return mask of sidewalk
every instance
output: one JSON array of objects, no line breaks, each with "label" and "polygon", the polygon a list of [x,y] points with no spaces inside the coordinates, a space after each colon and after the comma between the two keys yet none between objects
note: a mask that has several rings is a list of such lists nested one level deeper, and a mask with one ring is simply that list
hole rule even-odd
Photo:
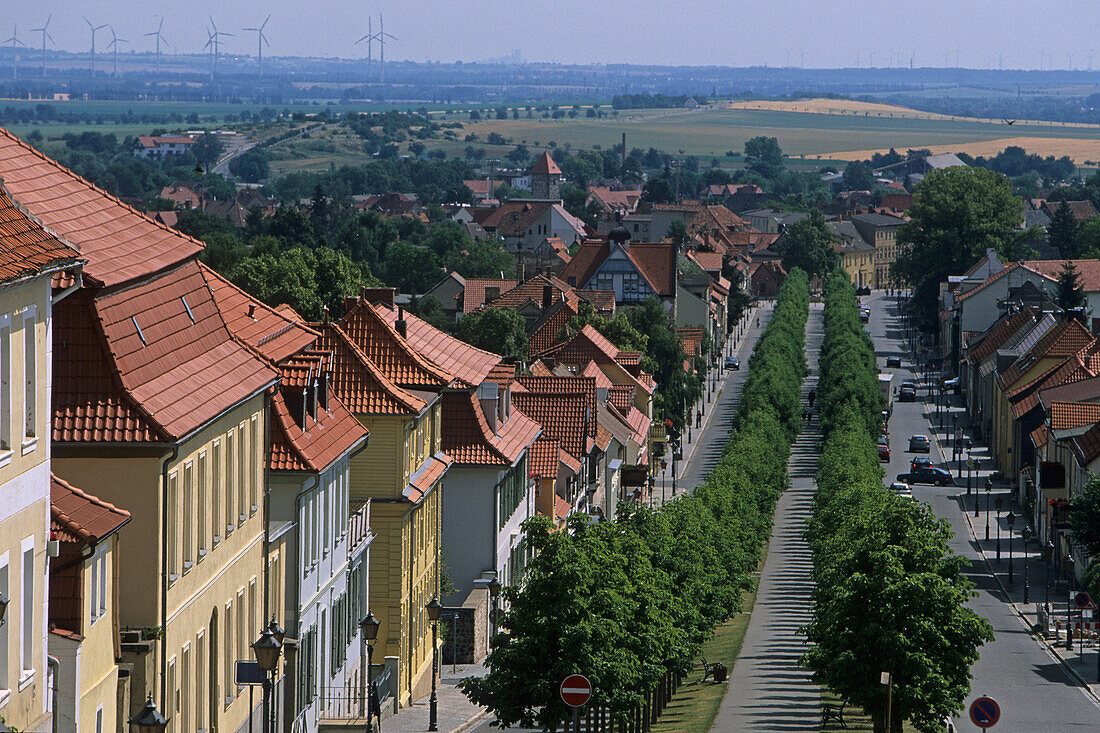
[{"label": "sidewalk", "polygon": [[[458,665],[452,673],[452,665],[443,665],[441,672],[441,679],[437,692],[438,731],[458,733],[468,730],[489,717],[488,711],[472,704],[457,687],[457,683],[463,678],[471,676],[484,676],[488,670],[483,664],[469,665]],[[402,709],[398,713],[382,719],[381,730],[387,733],[411,733],[428,730],[429,712],[429,697],[425,697]]]}]

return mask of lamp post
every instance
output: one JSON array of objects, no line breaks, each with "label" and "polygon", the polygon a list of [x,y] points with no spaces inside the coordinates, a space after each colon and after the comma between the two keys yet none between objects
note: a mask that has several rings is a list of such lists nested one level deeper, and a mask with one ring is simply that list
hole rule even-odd
[{"label": "lamp post", "polygon": [[968,445],[967,456],[967,496],[969,497],[971,493],[973,466],[974,464],[970,448]]},{"label": "lamp post", "polygon": [[[990,494],[992,487],[992,479],[987,477],[985,483],[985,488],[987,501],[986,502],[987,510],[986,515],[985,540],[989,541],[989,510]],[[975,491],[975,517],[978,517],[978,505],[979,505],[977,493]]]},{"label": "lamp post", "polygon": [[[662,506],[665,502],[665,491],[666,487],[667,477],[662,477],[662,489],[661,500]],[[661,458],[661,469],[663,473],[666,469],[668,464],[666,458]]]},{"label": "lamp post", "polygon": [[1045,544],[1046,561],[1045,584],[1045,597],[1044,604],[1046,612],[1049,614],[1050,610],[1050,581],[1054,555],[1054,546],[1052,541],[1048,538]]},{"label": "lamp post", "polygon": [[359,625],[361,633],[361,644],[365,654],[361,654],[361,663],[364,655],[366,659],[365,671],[360,676],[362,686],[359,715],[367,718],[366,733],[373,733],[372,720],[373,710],[368,697],[368,693],[373,691],[373,682],[371,678],[371,666],[373,647],[372,643],[376,638],[381,623],[368,608],[368,615],[359,621]]},{"label": "lamp post", "polygon": [[1000,514],[1004,500],[999,496],[994,502],[996,510],[998,514],[997,525],[996,552],[996,559],[998,563],[1001,561],[1001,535]]},{"label": "lamp post", "polygon": [[962,466],[960,458],[960,448],[958,434],[958,413],[951,413],[953,426],[952,433],[952,444],[953,460],[957,465],[957,478],[961,478],[962,470]]},{"label": "lamp post", "polygon": [[432,625],[433,638],[432,661],[432,680],[431,693],[429,701],[429,722],[428,731],[437,731],[437,687],[438,665],[438,623],[443,606],[435,597],[425,605],[427,613]]},{"label": "lamp post", "polygon": [[1072,625],[1072,610],[1073,600],[1072,595],[1074,578],[1075,580],[1074,569],[1075,561],[1071,554],[1067,553],[1063,565],[1067,573],[1067,633],[1066,650],[1071,652],[1073,648]]},{"label": "lamp post", "polygon": [[128,723],[136,733],[164,733],[167,728],[169,720],[160,713],[150,694],[145,705],[139,713],[128,720]]},{"label": "lamp post", "polygon": [[1009,582],[1011,585],[1014,581],[1013,568],[1013,547],[1014,533],[1013,531],[1016,515],[1010,510],[1006,516],[1006,520],[1009,531],[1009,545],[1008,549],[1009,557]]},{"label": "lamp post", "polygon": [[258,639],[252,645],[259,667],[264,672],[263,691],[263,712],[265,733],[273,733],[273,722],[271,718],[272,705],[271,696],[277,671],[278,662],[281,652],[282,644],[275,636],[269,628],[265,628]]},{"label": "lamp post", "polygon": [[[497,632],[498,608],[499,598],[501,587],[498,579],[494,578],[489,584],[492,606],[491,615],[491,621],[492,635],[494,638]],[[492,640],[489,645],[492,646]]]},{"label": "lamp post", "polygon": [[1032,535],[1031,527],[1025,526],[1022,531],[1024,554],[1024,605],[1029,604],[1029,565],[1028,544]]}]

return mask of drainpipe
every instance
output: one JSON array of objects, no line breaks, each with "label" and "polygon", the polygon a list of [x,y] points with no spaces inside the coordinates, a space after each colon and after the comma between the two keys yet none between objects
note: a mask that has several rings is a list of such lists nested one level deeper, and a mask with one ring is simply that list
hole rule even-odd
[{"label": "drainpipe", "polygon": [[263,529],[263,595],[261,624],[268,618],[271,612],[269,607],[270,583],[270,565],[269,558],[271,541],[270,536],[270,484],[268,451],[270,450],[270,424],[272,413],[272,392],[279,387],[276,385],[266,390],[264,396],[264,427],[263,444],[264,448],[263,459],[263,483],[264,499],[262,515]]},{"label": "drainpipe", "polygon": [[47,664],[48,668],[53,670],[52,678],[53,682],[51,692],[51,707],[52,711],[51,720],[51,726],[52,733],[58,733],[58,694],[59,684],[58,680],[60,672],[60,659],[51,655],[47,655]]},{"label": "drainpipe", "polygon": [[168,455],[163,460],[161,471],[162,495],[161,530],[162,537],[161,548],[162,555],[161,572],[160,655],[160,708],[163,712],[168,710],[166,629],[169,576],[169,560],[168,556],[169,540],[167,533],[168,523],[168,466],[177,459],[179,452],[179,445],[175,444]]}]

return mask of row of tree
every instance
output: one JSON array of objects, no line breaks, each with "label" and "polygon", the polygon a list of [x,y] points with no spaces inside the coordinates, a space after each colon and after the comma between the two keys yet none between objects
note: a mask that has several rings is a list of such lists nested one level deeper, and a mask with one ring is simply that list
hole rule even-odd
[{"label": "row of tree", "polygon": [[854,288],[839,270],[828,277],[825,292],[825,336],[820,357],[818,399],[824,435],[813,515],[806,533],[814,555],[813,619],[806,629],[811,648],[802,658],[820,683],[872,716],[876,733],[886,731],[887,694],[880,677],[884,671],[892,675],[891,733],[901,733],[903,720],[928,733],[942,730],[944,717],[958,712],[970,690],[970,666],[977,660],[979,646],[993,639],[991,625],[964,605],[974,592],[966,576],[967,560],[951,552],[947,543],[952,534],[947,521],[937,518],[930,507],[884,489],[875,440],[882,427],[882,403],[873,345],[859,322]]},{"label": "row of tree", "polygon": [[557,694],[561,681],[572,673],[584,673],[593,683],[593,703],[607,707],[616,720],[624,721],[662,679],[689,671],[699,648],[717,626],[740,608],[740,596],[760,558],[760,549],[769,532],[776,499],[787,483],[786,459],[798,426],[799,385],[804,374],[803,340],[809,296],[807,276],[795,270],[779,292],[776,310],[750,361],[735,430],[716,468],[694,494],[675,499],[655,511],[639,505],[623,509],[615,522],[591,523],[586,516],[572,516],[564,530],[553,532],[548,518],[534,517],[523,526],[533,556],[522,584],[503,589],[507,607],[487,661],[488,675],[464,679],[460,687],[472,701],[491,710],[503,728],[519,724],[555,731],[570,713]]}]

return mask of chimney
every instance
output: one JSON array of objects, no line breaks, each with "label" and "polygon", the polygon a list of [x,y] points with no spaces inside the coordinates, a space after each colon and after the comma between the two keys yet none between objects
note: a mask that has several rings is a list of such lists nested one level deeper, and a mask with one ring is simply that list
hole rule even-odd
[{"label": "chimney", "polygon": [[397,310],[397,319],[395,323],[395,329],[402,338],[407,338],[407,324],[404,318],[403,307],[399,306]]},{"label": "chimney", "polygon": [[497,431],[498,413],[499,388],[497,382],[486,381],[481,384],[478,389],[478,398],[482,409],[490,428],[495,435]]},{"label": "chimney", "polygon": [[553,293],[553,287],[549,284],[544,284],[542,291],[542,308],[545,312],[552,305]]},{"label": "chimney", "polygon": [[254,303],[250,303],[248,307],[247,316],[250,318],[255,318],[254,313],[256,307]]},{"label": "chimney", "polygon": [[368,303],[375,304],[381,303],[392,308],[394,305],[394,297],[395,289],[391,288],[369,288],[364,286],[362,289],[362,296]]},{"label": "chimney", "polygon": [[328,387],[329,377],[328,373],[322,369],[319,375],[317,389],[319,405],[322,410],[328,411]]}]

